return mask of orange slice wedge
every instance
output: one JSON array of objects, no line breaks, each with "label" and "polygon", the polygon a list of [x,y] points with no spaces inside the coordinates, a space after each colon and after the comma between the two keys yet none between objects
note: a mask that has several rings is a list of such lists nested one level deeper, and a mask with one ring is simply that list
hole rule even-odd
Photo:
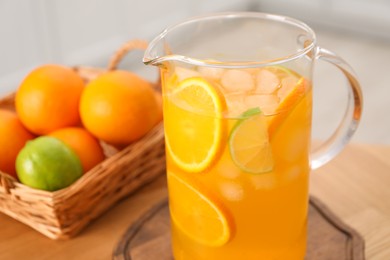
[{"label": "orange slice wedge", "polygon": [[279,89],[277,94],[280,99],[279,104],[268,121],[268,132],[271,140],[275,132],[294,108],[296,106],[306,93],[309,86],[307,80],[302,77],[294,84],[286,84],[283,88]]},{"label": "orange slice wedge", "polygon": [[168,152],[174,163],[182,169],[189,172],[199,172],[203,171],[207,168],[218,158],[221,153],[221,147],[225,134],[225,122],[221,116],[226,109],[226,103],[223,95],[206,80],[199,77],[193,77],[182,81],[167,95],[164,104],[166,116],[164,123],[167,153]]},{"label": "orange slice wedge", "polygon": [[170,200],[170,208],[171,218],[174,224],[185,234],[192,239],[201,244],[214,247],[222,246],[228,242],[232,235],[233,226],[233,222],[223,205],[216,200],[211,194],[206,194],[204,189],[200,189],[199,185],[195,186],[195,183],[189,183],[172,172],[167,172]]}]

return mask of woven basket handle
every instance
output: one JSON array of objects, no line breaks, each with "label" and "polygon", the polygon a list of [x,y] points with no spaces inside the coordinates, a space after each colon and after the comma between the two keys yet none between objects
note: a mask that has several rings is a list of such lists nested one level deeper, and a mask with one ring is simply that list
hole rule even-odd
[{"label": "woven basket handle", "polygon": [[[123,59],[130,51],[138,49],[139,50],[145,50],[148,46],[148,42],[147,42],[143,40],[136,40],[138,39],[129,41],[120,47],[114,54],[111,58],[108,65],[107,70],[110,71],[115,70],[117,69],[119,64]],[[157,90],[161,90],[160,85],[161,87],[160,80],[160,75],[155,83],[152,82],[153,87]]]},{"label": "woven basket handle", "polygon": [[126,54],[135,49],[146,50],[148,44],[146,41],[142,40],[132,40],[126,43],[115,52],[110,61],[107,68],[109,71],[117,69],[118,65],[124,57]]}]

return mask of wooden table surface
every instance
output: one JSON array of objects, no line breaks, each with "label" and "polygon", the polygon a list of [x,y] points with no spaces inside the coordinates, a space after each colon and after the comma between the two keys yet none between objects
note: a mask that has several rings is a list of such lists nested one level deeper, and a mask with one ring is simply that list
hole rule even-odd
[{"label": "wooden table surface", "polygon": [[[375,145],[350,144],[338,157],[326,165],[311,174],[311,193],[323,202],[346,223],[357,230],[365,238],[365,250],[367,260],[376,259],[381,260],[390,259],[390,147]],[[126,229],[153,204],[158,202],[167,195],[165,177],[161,176],[156,181],[140,190],[134,195],[122,201],[108,212],[92,223],[78,237],[65,241],[53,241],[28,227],[5,215],[0,213],[0,260],[27,259],[31,260],[60,259],[111,259],[112,251]]]}]

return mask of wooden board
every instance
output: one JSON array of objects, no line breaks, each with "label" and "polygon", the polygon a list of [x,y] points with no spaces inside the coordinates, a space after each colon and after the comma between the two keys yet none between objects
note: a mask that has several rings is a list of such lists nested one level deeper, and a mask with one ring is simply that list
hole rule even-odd
[{"label": "wooden board", "polygon": [[[364,260],[364,242],[361,236],[351,228],[346,225],[338,218],[322,203],[317,199],[311,196],[309,211],[308,236],[308,243],[306,259],[325,260],[333,259],[342,260]],[[154,259],[169,260],[173,259],[171,252],[169,211],[167,199],[165,199],[154,206],[143,215],[140,219],[130,226],[124,234],[114,250],[113,255],[113,259],[118,260],[145,260]]]}]

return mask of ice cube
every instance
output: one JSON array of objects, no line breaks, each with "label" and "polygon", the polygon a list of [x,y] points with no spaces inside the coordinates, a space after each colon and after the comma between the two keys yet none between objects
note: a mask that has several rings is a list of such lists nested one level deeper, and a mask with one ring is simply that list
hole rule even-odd
[{"label": "ice cube", "polygon": [[252,78],[251,74],[245,71],[241,70],[231,69],[233,70],[228,70],[224,72],[221,79],[221,83],[223,87],[226,92],[235,93],[246,92],[253,89],[254,87],[254,81]]},{"label": "ice cube", "polygon": [[199,72],[194,70],[189,69],[181,67],[176,67],[175,70],[175,72],[177,76],[179,81],[181,81],[188,78],[195,77],[199,77],[201,76]]},{"label": "ice cube", "polygon": [[243,94],[226,94],[225,97],[228,109],[228,117],[230,117],[234,118],[239,116],[243,113],[248,109],[245,103],[245,95]]},{"label": "ice cube", "polygon": [[248,109],[250,108],[259,107],[261,110],[265,115],[270,115],[274,114],[276,110],[279,105],[279,98],[275,95],[249,95],[251,96],[246,96],[244,101],[245,105]]},{"label": "ice cube", "polygon": [[274,189],[277,184],[277,180],[275,174],[261,174],[257,175],[252,175],[250,178],[252,184],[256,190],[269,190]]},{"label": "ice cube", "polygon": [[206,67],[198,67],[198,70],[201,75],[207,78],[209,78],[215,80],[216,80],[220,79],[223,73],[224,73],[224,69],[220,68]]},{"label": "ice cube", "polygon": [[303,176],[301,175],[307,171],[307,170],[300,166],[295,164],[291,164],[291,167],[287,168],[285,171],[285,172],[282,177],[287,183],[291,182],[291,181],[296,179],[301,176]]},{"label": "ice cube", "polygon": [[278,77],[272,72],[266,69],[260,69],[256,76],[256,93],[263,94],[271,94],[275,92],[280,86],[280,81]]},{"label": "ice cube", "polygon": [[236,166],[232,160],[231,161],[230,153],[223,153],[223,154],[216,167],[217,172],[220,177],[224,179],[227,179],[234,180],[240,176],[241,174],[241,170],[238,168]]},{"label": "ice cube", "polygon": [[222,182],[220,185],[220,191],[223,196],[228,200],[233,201],[241,201],[244,196],[244,190],[242,186],[240,184],[232,182]]},{"label": "ice cube", "polygon": [[279,90],[277,92],[277,96],[281,99],[279,100],[284,100],[293,89],[296,85],[298,81],[298,78],[294,76],[291,75],[282,79],[281,86]]}]

